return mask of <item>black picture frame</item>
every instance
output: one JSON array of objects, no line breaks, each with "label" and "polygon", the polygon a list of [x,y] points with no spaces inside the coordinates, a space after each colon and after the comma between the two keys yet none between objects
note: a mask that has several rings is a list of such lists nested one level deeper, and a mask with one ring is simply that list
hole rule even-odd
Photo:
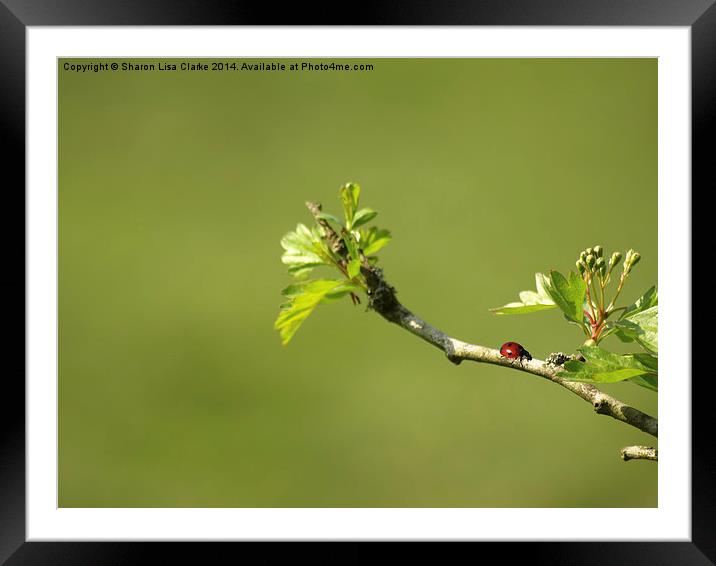
[{"label": "black picture frame", "polygon": [[[2,166],[4,195],[12,198],[3,225],[5,258],[11,257],[15,266],[23,265],[20,276],[7,275],[1,280],[7,305],[25,304],[12,298],[25,295],[24,243],[9,218],[25,218],[25,35],[27,26],[156,25],[375,25],[686,26],[691,28],[692,70],[692,188],[715,187],[709,136],[715,137],[716,95],[716,0],[500,0],[478,1],[441,0],[364,2],[337,12],[338,3],[318,2],[279,6],[258,2],[185,0],[0,0],[0,122],[6,145]],[[566,564],[716,564],[716,456],[712,446],[713,428],[709,372],[692,380],[692,542],[486,543],[412,545],[364,542],[328,543],[287,543],[269,546],[265,543],[25,542],[25,438],[24,331],[12,328],[5,342],[6,360],[22,358],[18,368],[4,372],[0,416],[0,564],[135,564],[155,561],[150,557],[160,552],[162,563],[171,563],[174,558],[211,564],[218,552],[232,557],[232,561],[247,559],[247,550],[264,564],[286,559],[335,564],[366,562],[376,556],[407,561],[417,551],[422,559],[447,560],[452,552],[465,553],[465,544],[483,545],[467,549],[477,560],[486,550],[498,551],[506,561],[525,559],[533,563]],[[690,366],[693,350],[683,355]],[[21,328],[25,329],[25,314],[23,309]]]}]

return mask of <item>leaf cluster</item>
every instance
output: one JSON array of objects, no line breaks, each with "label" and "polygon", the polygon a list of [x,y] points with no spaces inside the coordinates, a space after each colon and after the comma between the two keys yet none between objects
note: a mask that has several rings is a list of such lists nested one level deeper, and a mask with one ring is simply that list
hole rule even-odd
[{"label": "leaf cluster", "polygon": [[[288,273],[299,281],[281,291],[288,301],[283,304],[274,326],[279,331],[283,345],[288,343],[301,325],[319,304],[336,301],[349,295],[354,304],[360,303],[357,293],[368,290],[363,271],[378,262],[376,254],[391,241],[391,233],[387,230],[367,226],[378,214],[371,208],[359,208],[361,187],[353,182],[341,186],[339,194],[343,212],[343,219],[322,211],[320,204],[306,203],[314,217],[314,226],[308,227],[299,223],[295,230],[286,234],[280,241],[283,248],[282,262],[288,266]],[[334,268],[342,275],[337,279],[325,279],[305,280],[314,270],[322,266]]]},{"label": "leaf cluster", "polygon": [[586,361],[569,360],[565,364],[565,370],[561,375],[569,380],[599,383],[611,383],[628,380],[654,391],[658,390],[658,356],[648,353],[642,353],[621,355],[609,352],[597,346],[588,346],[584,345],[578,349]]},{"label": "leaf cluster", "polygon": [[525,314],[543,310],[559,308],[569,321],[582,325],[584,321],[583,307],[586,296],[586,283],[576,274],[570,271],[566,277],[558,271],[553,270],[546,273],[535,273],[535,279],[536,291],[527,290],[519,293],[520,301],[509,303],[501,307],[489,309],[496,315],[504,315]]}]

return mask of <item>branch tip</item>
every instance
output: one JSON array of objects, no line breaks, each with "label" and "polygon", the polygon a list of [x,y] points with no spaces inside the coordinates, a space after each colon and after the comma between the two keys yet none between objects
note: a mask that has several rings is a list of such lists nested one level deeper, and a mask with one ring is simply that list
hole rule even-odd
[{"label": "branch tip", "polygon": [[641,446],[629,446],[621,449],[620,453],[622,460],[627,461],[639,459],[653,461],[658,461],[658,449],[653,447]]}]

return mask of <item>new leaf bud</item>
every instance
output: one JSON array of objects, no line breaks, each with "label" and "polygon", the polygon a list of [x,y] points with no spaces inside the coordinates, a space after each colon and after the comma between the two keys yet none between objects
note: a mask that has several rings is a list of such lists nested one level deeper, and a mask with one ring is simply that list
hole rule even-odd
[{"label": "new leaf bud", "polygon": [[602,257],[603,253],[603,249],[602,246],[598,245],[593,248],[593,250],[594,254],[598,257]]}]

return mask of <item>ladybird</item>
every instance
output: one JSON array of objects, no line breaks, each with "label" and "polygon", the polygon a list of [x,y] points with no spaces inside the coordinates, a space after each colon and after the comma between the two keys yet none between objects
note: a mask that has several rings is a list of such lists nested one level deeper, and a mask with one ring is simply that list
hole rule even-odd
[{"label": "ladybird", "polygon": [[501,346],[500,350],[500,354],[504,357],[509,359],[518,360],[532,360],[532,356],[523,346],[516,342],[506,342]]}]

